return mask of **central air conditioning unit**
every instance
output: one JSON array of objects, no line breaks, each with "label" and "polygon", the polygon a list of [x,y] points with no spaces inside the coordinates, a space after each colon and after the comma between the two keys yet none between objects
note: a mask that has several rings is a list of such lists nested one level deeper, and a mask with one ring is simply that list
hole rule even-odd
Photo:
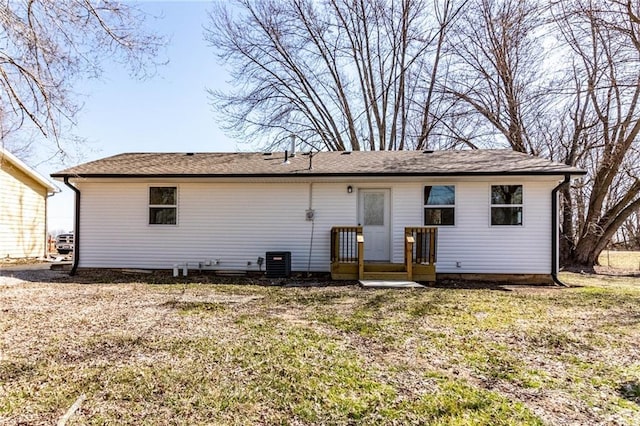
[{"label": "central air conditioning unit", "polygon": [[266,252],[266,277],[271,278],[288,278],[291,274],[291,252],[286,251],[282,252]]}]

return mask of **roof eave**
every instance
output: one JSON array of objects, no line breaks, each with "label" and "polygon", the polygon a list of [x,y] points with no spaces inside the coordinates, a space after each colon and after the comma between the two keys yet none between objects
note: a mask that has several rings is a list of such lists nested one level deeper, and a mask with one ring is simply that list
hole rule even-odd
[{"label": "roof eave", "polygon": [[457,172],[425,172],[370,173],[306,173],[284,174],[263,173],[249,174],[208,174],[204,173],[186,174],[182,173],[134,174],[102,173],[55,173],[50,176],[56,179],[73,178],[106,178],[110,179],[119,178],[286,178],[317,177],[347,177],[351,178],[360,177],[445,177],[468,176],[564,176],[568,174],[572,176],[583,176],[587,172],[583,170],[559,170],[557,171],[479,171]]},{"label": "roof eave", "polygon": [[0,147],[0,157],[6,157],[10,163],[14,165],[17,169],[24,173],[43,187],[47,189],[47,192],[52,194],[61,192],[60,188],[59,188],[26,164],[10,152]]}]

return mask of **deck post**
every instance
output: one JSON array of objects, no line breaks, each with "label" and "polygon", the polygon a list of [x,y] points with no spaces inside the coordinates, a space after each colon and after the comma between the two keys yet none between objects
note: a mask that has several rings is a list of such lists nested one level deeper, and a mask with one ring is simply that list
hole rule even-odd
[{"label": "deck post", "polygon": [[430,242],[429,255],[429,264],[433,265],[434,263],[435,265],[436,257],[436,230],[434,227],[433,229],[429,229],[430,239],[429,237]]},{"label": "deck post", "polygon": [[339,229],[334,227],[331,231],[331,261],[337,263],[340,259],[340,241]]},{"label": "deck post", "polygon": [[406,265],[407,279],[412,282],[413,279],[413,255],[414,237],[411,235],[406,235],[405,248],[405,257]]},{"label": "deck post", "polygon": [[364,278],[364,238],[363,234],[359,232],[357,235],[358,260],[358,279],[361,280]]}]

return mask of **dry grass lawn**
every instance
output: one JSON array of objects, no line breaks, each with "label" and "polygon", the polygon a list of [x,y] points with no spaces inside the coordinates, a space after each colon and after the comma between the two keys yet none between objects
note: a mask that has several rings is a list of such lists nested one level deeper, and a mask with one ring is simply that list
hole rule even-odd
[{"label": "dry grass lawn", "polygon": [[606,268],[612,268],[623,271],[640,273],[640,252],[636,251],[616,251],[604,250],[599,257],[599,261],[600,265]]},{"label": "dry grass lawn", "polygon": [[290,288],[248,285],[181,283],[149,284],[141,281],[166,282],[155,276],[97,277],[106,283],[83,284],[97,279],[84,273],[73,280],[55,272],[51,282],[29,282],[0,285],[0,424],[55,424],[81,395],[85,398],[66,424],[432,424],[485,425],[548,424],[640,424],[640,278],[567,274],[562,277],[574,288],[502,286],[408,290],[364,290],[355,286]]}]

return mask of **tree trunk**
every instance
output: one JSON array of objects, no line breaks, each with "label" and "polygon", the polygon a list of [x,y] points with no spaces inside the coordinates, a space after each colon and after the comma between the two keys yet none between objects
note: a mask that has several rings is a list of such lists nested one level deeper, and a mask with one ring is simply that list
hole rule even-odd
[{"label": "tree trunk", "polygon": [[574,252],[575,245],[574,236],[575,236],[573,219],[572,204],[572,191],[570,185],[566,185],[561,189],[562,199],[562,229],[560,233],[559,244],[559,255],[560,265],[566,265],[571,263]]},{"label": "tree trunk", "polygon": [[580,239],[578,243],[567,260],[566,266],[571,269],[579,269],[588,272],[594,272],[594,266],[598,264],[598,260],[601,250],[597,248],[598,244],[599,236],[592,234],[590,234]]}]

